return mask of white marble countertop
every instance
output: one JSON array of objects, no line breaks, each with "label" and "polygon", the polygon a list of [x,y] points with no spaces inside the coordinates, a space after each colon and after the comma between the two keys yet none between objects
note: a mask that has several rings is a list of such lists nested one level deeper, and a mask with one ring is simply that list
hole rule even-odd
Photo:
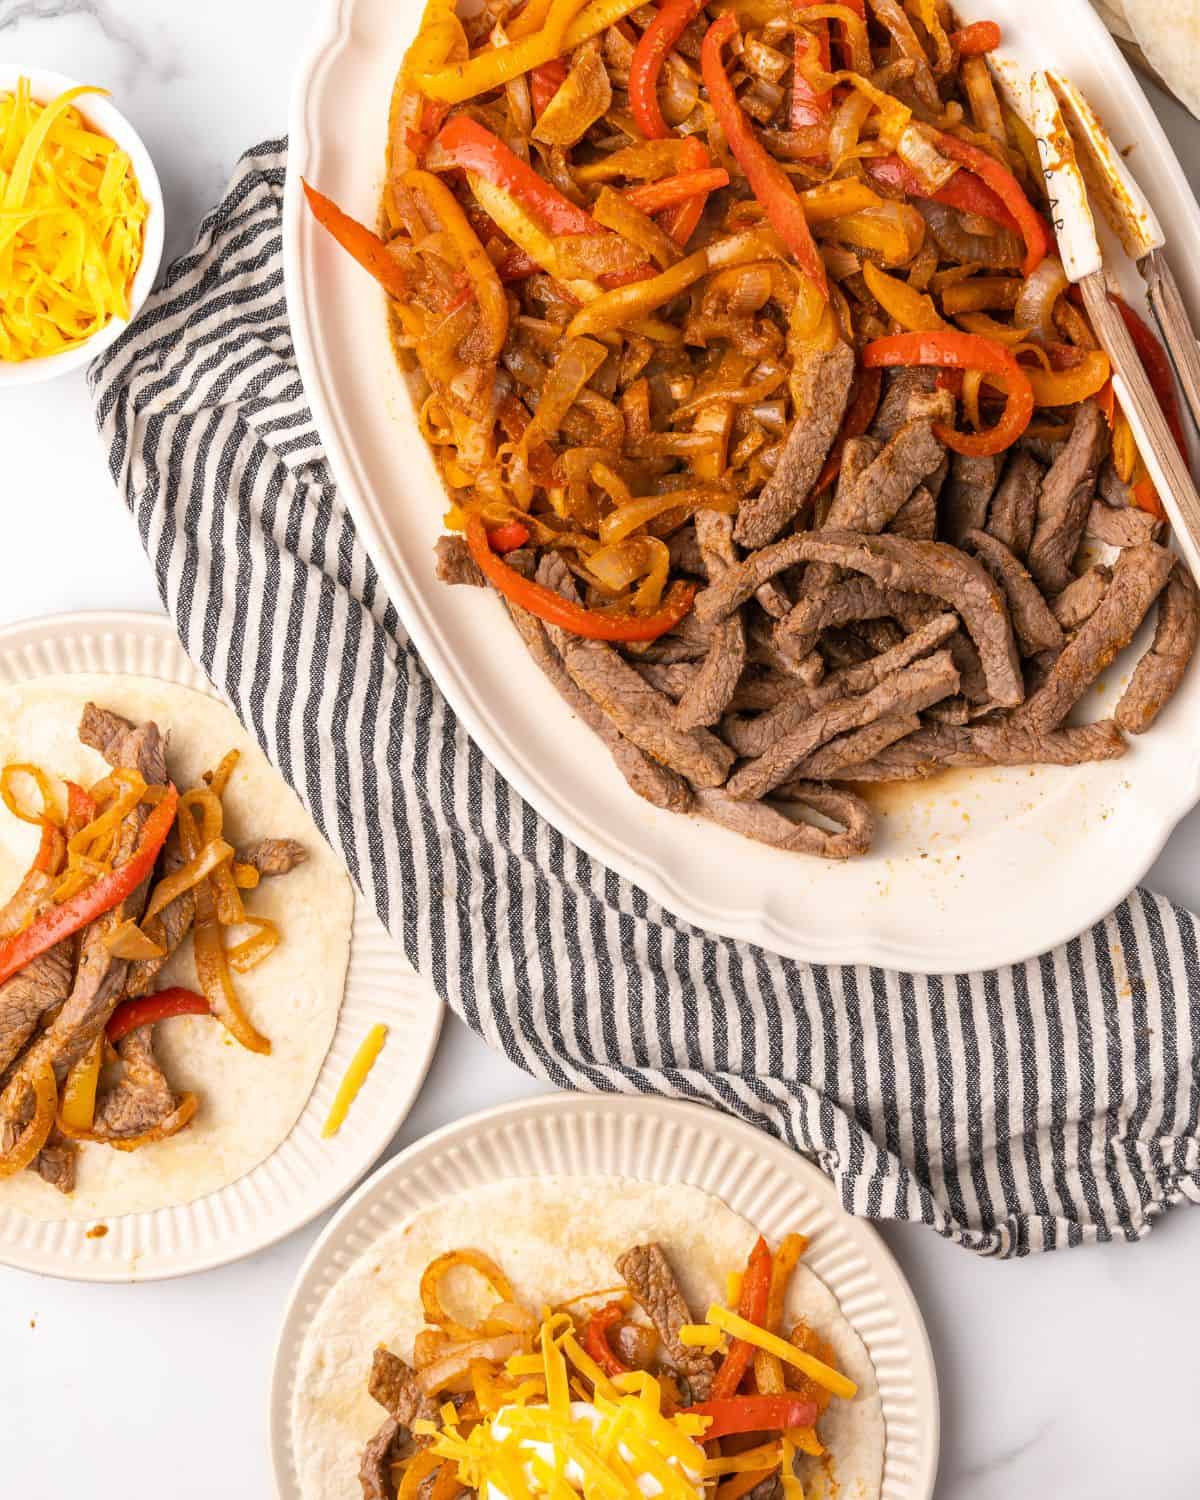
[{"label": "white marble countertop", "polygon": [[[1010,1500],[1013,1495],[1085,1500],[1146,1493],[1160,1500],[1195,1500],[1200,1491],[1200,1427],[1195,1414],[1200,1307],[1195,1295],[1200,1216],[1180,1209],[1160,1223],[1146,1244],[1076,1250],[1004,1264],[980,1260],[913,1226],[884,1230],[924,1309],[941,1377],[943,1434],[938,1500]],[[263,1500],[272,1490],[266,1443],[266,1398],[273,1347],[284,1300],[320,1223],[249,1261],[184,1281],[136,1287],[87,1287],[0,1270],[0,1494],[19,1500],[50,1500],[68,1492],[99,1500]],[[290,82],[318,0],[0,0],[0,57],[107,84],[142,132],[163,179],[168,209],[168,258],[185,248],[244,147],[284,133]],[[112,496],[81,377],[5,394],[0,409],[4,526],[0,548],[0,623],[57,611],[117,607],[159,610],[151,576],[130,520]],[[424,1092],[396,1144],[402,1145],[470,1110],[543,1090],[451,1020]],[[1200,813],[1175,833],[1149,880],[1156,889],[1200,906]],[[1194,186],[1200,186],[1200,128],[1170,101],[1154,96]]]}]

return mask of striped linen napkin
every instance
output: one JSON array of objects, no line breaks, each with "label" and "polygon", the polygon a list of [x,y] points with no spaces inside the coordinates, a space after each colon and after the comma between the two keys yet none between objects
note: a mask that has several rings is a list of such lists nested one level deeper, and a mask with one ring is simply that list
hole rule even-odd
[{"label": "striped linen napkin", "polygon": [[562,1087],[684,1096],[735,1114],[813,1158],[836,1182],[847,1210],[872,1217],[919,1220],[970,1249],[1001,1256],[1147,1233],[1155,1215],[1179,1200],[1200,1201],[1200,965],[1194,916],[1141,889],[1105,921],[1042,959],[1000,971],[924,978],[863,967],[815,968],[691,928],[563,838],[504,782],[462,730],[417,655],[338,498],[295,366],[283,286],[280,218],[287,143],[276,140],[247,153],[190,253],[175,263],[135,326],[91,368],[95,411],[115,482],[136,523],[179,638],[294,788],[412,963],[471,1027],[521,1067]]}]

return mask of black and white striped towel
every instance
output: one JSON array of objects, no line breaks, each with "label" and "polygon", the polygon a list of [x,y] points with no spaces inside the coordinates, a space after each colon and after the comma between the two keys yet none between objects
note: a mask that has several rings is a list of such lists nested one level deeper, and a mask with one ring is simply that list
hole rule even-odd
[{"label": "black and white striped towel", "polygon": [[471,1027],[525,1069],[567,1088],[652,1092],[696,1099],[734,1113],[813,1157],[838,1182],[846,1208],[863,1215],[921,1220],[971,1249],[1004,1256],[1100,1239],[1140,1237],[1172,1202],[1200,1199],[1200,960],[1193,916],[1140,890],[1103,923],[1041,960],[1000,972],[923,978],[865,968],[814,968],[692,929],[558,835],[499,777],[456,722],[405,633],[336,493],[293,361],[280,256],[285,142],[270,142],[247,154],[191,253],[174,264],[137,324],[91,371],[97,418],[118,488],[137,524],[178,635],[301,797],[409,958]]}]

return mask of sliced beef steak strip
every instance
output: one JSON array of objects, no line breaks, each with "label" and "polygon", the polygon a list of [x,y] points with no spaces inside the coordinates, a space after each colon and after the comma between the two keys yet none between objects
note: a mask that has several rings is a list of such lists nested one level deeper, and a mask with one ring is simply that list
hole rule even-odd
[{"label": "sliced beef steak strip", "polygon": [[691,801],[691,792],[683,778],[653,759],[623,736],[612,721],[570,677],[542,622],[529,612],[510,602],[507,607],[517,630],[537,665],[575,714],[593,730],[608,748],[617,767],[635,793],[654,805],[676,812],[686,811]]},{"label": "sliced beef steak strip", "polygon": [[[740,613],[735,612],[714,628],[707,654],[675,708],[674,722],[678,728],[685,731],[716,723],[726,709],[745,667],[747,650],[744,624]],[[714,579],[738,561],[733,544],[733,525],[730,516],[709,510],[699,510],[695,517],[696,531],[709,579]]]},{"label": "sliced beef steak strip", "polygon": [[689,687],[699,667],[692,663],[654,663],[632,662],[639,676],[657,691],[677,702]]},{"label": "sliced beef steak strip", "polygon": [[[585,640],[550,626],[547,632],[570,678],[609,718],[617,731],[652,758],[682,775],[695,786],[722,785],[733,762],[733,751],[705,729],[679,730],[674,723],[674,705],[642,680],[634,668],[613,649],[601,642]],[[564,584],[565,564],[549,553],[539,563],[538,579],[550,588]]]},{"label": "sliced beef steak strip", "polygon": [[256,841],[237,850],[235,857],[238,862],[252,867],[264,876],[273,877],[286,875],[308,858],[307,850],[301,842],[288,838],[273,838],[267,837]]},{"label": "sliced beef steak strip", "polygon": [[1026,560],[1036,527],[1039,498],[1045,472],[1034,456],[1025,449],[1017,449],[1012,455],[992,496],[985,529],[1022,561]]},{"label": "sliced beef steak strip", "polygon": [[[823,529],[876,533],[883,530],[912,495],[918,484],[936,470],[944,456],[944,448],[933,434],[931,419],[906,422],[852,482],[840,486]],[[945,404],[944,421],[953,418],[953,404],[949,392],[940,392]]]},{"label": "sliced beef steak strip", "polygon": [[950,473],[939,500],[939,536],[955,546],[968,531],[983,529],[1000,470],[1000,460],[994,456],[977,456],[954,453],[950,461]]},{"label": "sliced beef steak strip", "polygon": [[1113,721],[1107,720],[1076,727],[1070,727],[1043,734],[1027,726],[1010,722],[993,725],[926,725],[913,735],[888,747],[869,761],[842,769],[838,780],[855,782],[921,779],[949,767],[1050,764],[1066,766],[1119,758],[1126,753],[1126,742]]},{"label": "sliced beef steak strip", "polygon": [[868,536],[833,531],[795,535],[749,556],[737,569],[728,569],[719,582],[697,596],[696,609],[715,620],[742,601],[746,587],[755,586],[761,575],[798,561],[827,561],[865,575],[882,588],[928,595],[944,601],[959,614],[979,653],[993,704],[1012,707],[1023,700],[1024,690],[1015,643],[1002,591],[982,565],[956,548],[940,543],[920,542],[890,535]]},{"label": "sliced beef steak strip", "polygon": [[120,1077],[114,1088],[98,1095],[93,1129],[98,1137],[115,1141],[140,1135],[165,1121],[178,1108],[179,1100],[159,1066],[153,1050],[152,1026],[147,1025],[134,1030],[115,1045],[122,1064]]},{"label": "sliced beef steak strip", "polygon": [[1097,564],[1075,579],[1061,592],[1049,601],[1051,609],[1064,631],[1075,631],[1097,610],[1112,579],[1112,568],[1102,564]]},{"label": "sliced beef steak strip", "polygon": [[859,664],[840,669],[830,674],[815,688],[800,690],[754,719],[727,719],[722,727],[723,734],[742,756],[761,755],[773,742],[799,725],[818,708],[837,699],[867,692],[899,670],[935,650],[953,634],[957,627],[957,616],[945,613],[937,616],[905,638],[896,646]]},{"label": "sliced beef steak strip", "polygon": [[928,596],[907,594],[902,598],[898,591],[882,587],[867,577],[852,575],[801,598],[775,632],[778,640],[794,637],[814,645],[821,630],[841,627],[853,622],[875,620],[896,616],[898,611],[906,612],[915,605],[934,604]]},{"label": "sliced beef steak strip", "polygon": [[394,1500],[396,1487],[392,1480],[391,1465],[408,1454],[413,1448],[427,1445],[429,1439],[413,1438],[411,1426],[419,1418],[435,1422],[437,1415],[437,1404],[422,1392],[414,1372],[400,1359],[385,1348],[379,1346],[374,1352],[368,1385],[369,1393],[388,1413],[387,1418],[367,1444],[360,1461],[359,1478],[364,1500]]},{"label": "sliced beef steak strip", "polygon": [[391,1476],[393,1463],[404,1457],[410,1445],[409,1434],[395,1419],[388,1417],[365,1446],[360,1462],[359,1479],[363,1500],[395,1500],[397,1490]]},{"label": "sliced beef steak strip", "polygon": [[89,701],[83,708],[77,736],[85,746],[97,750],[111,766],[117,767],[125,763],[121,758],[127,740],[134,727],[128,720]]},{"label": "sliced beef steak strip", "polygon": [[1045,477],[1039,498],[1037,523],[1026,561],[1030,571],[1048,596],[1062,591],[1071,581],[1071,564],[1080,543],[1095,487],[1098,472],[1107,442],[1107,426],[1102,410],[1093,399],[1078,405],[1070,437]]},{"label": "sliced beef steak strip", "polygon": [[33,1164],[37,1172],[47,1184],[65,1195],[71,1194],[75,1189],[78,1149],[72,1141],[59,1135],[55,1129]]},{"label": "sliced beef steak strip", "polygon": [[1057,728],[1090,685],[1130,641],[1156,598],[1164,587],[1175,560],[1174,554],[1154,542],[1120,552],[1110,585],[1101,604],[1059,655],[1044,683],[1020,710],[1019,720],[1044,733]]},{"label": "sliced beef steak strip", "polygon": [[961,541],[964,549],[977,556],[1003,590],[1007,600],[1015,636],[1022,655],[1031,657],[1041,652],[1061,649],[1065,642],[1062,629],[1032,577],[1019,560],[1003,543],[988,533],[975,530],[966,533]]},{"label": "sliced beef steak strip", "polygon": [[1195,584],[1183,559],[1178,559],[1158,601],[1158,614],[1153,644],[1140,660],[1115,711],[1118,726],[1131,733],[1140,734],[1147,730],[1178,688],[1194,653],[1200,628],[1200,601]]},{"label": "sliced beef steak strip", "polygon": [[1133,547],[1145,542],[1160,540],[1165,529],[1164,524],[1147,511],[1133,506],[1115,508],[1100,500],[1094,500],[1088,510],[1085,527],[1085,535],[1118,549]]},{"label": "sliced beef steak strip", "polygon": [[694,1320],[664,1252],[658,1244],[654,1242],[630,1248],[616,1260],[616,1267],[631,1293],[656,1328],[671,1364],[687,1377],[694,1402],[708,1399],[714,1372],[712,1357],[705,1350],[686,1347],[679,1339],[679,1329]]},{"label": "sliced beef steak strip", "polygon": [[688,524],[672,534],[667,543],[672,571],[698,578],[706,578],[706,571],[694,525]]},{"label": "sliced beef steak strip", "polygon": [[846,859],[869,850],[874,826],[872,814],[865,802],[849,793],[811,783],[796,782],[792,802],[798,807],[809,808],[842,825],[838,832],[787,815],[766,803],[734,800],[720,788],[699,792],[696,799],[696,811],[740,835],[789,852],[799,852],[831,859]]},{"label": "sliced beef steak strip", "polygon": [[898,367],[885,372],[885,380],[880,402],[869,428],[869,434],[881,445],[895,435],[905,424],[930,412],[928,401],[936,396],[936,370],[924,367]]},{"label": "sliced beef steak strip", "polygon": [[845,768],[871,759],[890,746],[921,729],[921,720],[915,715],[896,714],[884,717],[862,728],[834,738],[814,752],[796,766],[791,779],[781,785],[773,795],[787,798],[795,784],[807,785],[814,781],[841,780]]},{"label": "sliced beef steak strip", "polygon": [[439,581],[452,585],[463,585],[481,587],[487,587],[487,580],[471,556],[469,548],[464,537],[454,534],[447,534],[439,537],[435,545],[435,572]]},{"label": "sliced beef steak strip", "polygon": [[34,960],[0,986],[0,1076],[15,1061],[44,1020],[66,1001],[71,989],[74,972],[74,941],[65,940]]},{"label": "sliced beef steak strip", "polygon": [[734,536],[740,545],[750,548],[760,547],[777,536],[799,511],[810,494],[839,429],[844,416],[855,366],[855,354],[849,346],[840,342],[831,350],[818,352],[808,359],[798,375],[797,415],[776,468],[757,496],[741,504]]},{"label": "sliced beef steak strip", "polygon": [[795,770],[813,751],[836,736],[865,726],[882,717],[899,714],[914,714],[956,691],[960,680],[948,651],[942,650],[897,672],[861,696],[845,698],[823,706],[785,736],[773,743],[762,755],[741,765],[727,783],[730,795],[739,799],[758,799],[792,777]]},{"label": "sliced beef steak strip", "polygon": [[910,497],[900,508],[889,523],[886,529],[895,534],[919,540],[936,540],[938,521],[937,503],[927,485],[922,483],[915,489]]}]

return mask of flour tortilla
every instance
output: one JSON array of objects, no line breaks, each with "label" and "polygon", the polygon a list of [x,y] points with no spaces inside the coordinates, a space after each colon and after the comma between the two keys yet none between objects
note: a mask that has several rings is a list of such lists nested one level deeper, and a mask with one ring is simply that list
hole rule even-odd
[{"label": "flour tortilla", "polygon": [[[91,1142],[80,1145],[76,1191],[67,1198],[29,1170],[0,1181],[0,1209],[17,1210],[39,1220],[106,1218],[187,1203],[234,1182],[267,1157],[286,1138],[306,1104],[336,1029],[348,961],[354,895],[345,873],[296,797],[225,705],[204,694],[154,679],[121,675],[70,675],[0,689],[0,765],[24,761],[87,786],[108,771],[100,754],[81,745],[76,734],[82,708],[90,700],[133,721],[154,720],[168,737],[167,771],[181,790],[192,786],[232,748],[242,753],[224,798],[227,839],[236,846],[264,836],[292,837],[303,843],[309,858],[285,877],[264,879],[247,897],[248,910],[278,922],[283,941],[260,967],[234,980],[253,1023],[272,1041],[270,1056],[253,1054],[232,1039],[223,1026],[207,1017],[179,1017],[155,1029],[155,1051],[173,1087],[199,1095],[198,1114],[178,1136],[129,1153]],[[38,832],[0,807],[0,890],[6,900],[31,862]],[[162,972],[159,986],[198,988],[189,936]]]},{"label": "flour tortilla", "polygon": [[[687,1184],[659,1185],[613,1178],[548,1177],[504,1181],[425,1208],[378,1240],[332,1288],[317,1311],[301,1351],[292,1416],[293,1447],[304,1500],[353,1500],[359,1493],[357,1471],[363,1447],[385,1418],[382,1410],[367,1394],[367,1378],[375,1346],[383,1342],[404,1359],[411,1360],[414,1337],[424,1324],[418,1291],[420,1276],[430,1260],[452,1248],[477,1248],[494,1258],[512,1281],[519,1302],[534,1309],[620,1284],[614,1259],[632,1245],[656,1240],[665,1250],[695,1316],[701,1318],[712,1301],[724,1301],[727,1272],[743,1267],[759,1231],[719,1200]],[[785,1311],[786,1328],[802,1316],[834,1345],[839,1367],[859,1385],[853,1402],[833,1400],[819,1424],[830,1460],[803,1459],[800,1472],[807,1500],[874,1500],[881,1488],[885,1437],[882,1409],[875,1373],[864,1344],[845,1319],[831,1290],[802,1261],[793,1276]],[[453,1306],[483,1312],[457,1300],[474,1278],[463,1277],[463,1286],[447,1286]]]},{"label": "flour tortilla", "polygon": [[1130,26],[1148,61],[1192,114],[1200,119],[1200,0],[1122,0]]}]

